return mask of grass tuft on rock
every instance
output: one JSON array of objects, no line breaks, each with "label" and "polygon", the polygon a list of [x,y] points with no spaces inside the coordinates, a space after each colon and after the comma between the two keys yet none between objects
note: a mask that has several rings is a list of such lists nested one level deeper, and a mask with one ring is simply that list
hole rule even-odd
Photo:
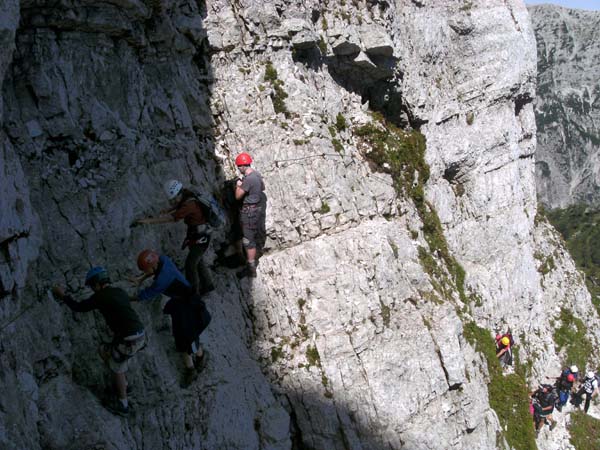
[{"label": "grass tuft on rock", "polygon": [[316,347],[317,346],[310,346],[310,344],[307,348],[306,353],[306,357],[308,362],[308,366],[315,366],[319,367],[321,366],[320,357],[319,353]]},{"label": "grass tuft on rock", "polygon": [[590,341],[586,336],[586,327],[582,320],[575,317],[572,312],[565,308],[562,308],[559,318],[560,322],[560,327],[554,330],[554,341],[557,347],[558,351],[564,350],[565,358],[562,365],[570,365],[574,364],[580,367],[586,367],[588,360],[593,353],[593,347]]},{"label": "grass tuft on rock", "polygon": [[284,83],[278,77],[278,73],[270,60],[266,62],[264,81],[270,83],[273,88],[273,93],[271,94],[271,98],[275,112],[284,114],[286,118],[291,116],[285,103],[285,100],[288,96],[283,87]]},{"label": "grass tuft on rock", "polygon": [[570,441],[576,450],[581,450],[600,449],[600,420],[594,418],[581,411],[576,411],[571,414],[571,422],[569,426],[570,437]]},{"label": "grass tuft on rock", "polygon": [[[438,255],[443,260],[462,301],[467,302],[464,285],[465,277],[465,271],[451,254],[447,245],[439,218],[435,210],[425,199],[424,186],[430,175],[430,169],[425,160],[426,141],[424,135],[416,130],[405,131],[388,122],[378,113],[373,114],[375,120],[362,126],[354,128],[354,134],[366,144],[365,157],[374,165],[376,170],[390,174],[393,180],[395,190],[399,195],[412,198],[423,224],[423,231],[425,239],[429,245],[430,253]],[[422,252],[419,252],[421,262],[428,264],[425,268],[430,275],[440,277],[443,271],[435,270],[430,259],[424,260]],[[444,289],[444,297],[450,295],[447,289]],[[434,266],[438,264],[433,261]]]},{"label": "grass tuft on rock", "polygon": [[495,343],[490,333],[473,322],[469,322],[464,325],[464,335],[467,341],[479,352],[485,357],[490,377],[490,382],[488,386],[489,401],[491,406],[497,414],[507,442],[512,448],[522,450],[537,450],[532,417],[529,412],[528,388],[523,374],[518,370],[513,374],[504,376],[501,367],[495,354]]}]

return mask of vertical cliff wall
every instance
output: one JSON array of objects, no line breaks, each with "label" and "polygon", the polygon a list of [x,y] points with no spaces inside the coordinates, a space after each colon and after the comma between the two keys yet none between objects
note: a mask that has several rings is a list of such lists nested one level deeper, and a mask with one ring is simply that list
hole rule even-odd
[{"label": "vertical cliff wall", "polygon": [[579,202],[598,206],[598,152],[600,148],[600,105],[599,101],[600,87],[597,74],[600,69],[600,48],[598,30],[600,23],[600,13],[546,5],[529,8],[537,41],[538,63],[538,95],[536,103],[536,119],[538,131],[538,143],[536,173],[539,200],[549,208],[562,208]]},{"label": "vertical cliff wall", "polygon": [[[204,2],[2,3],[2,51],[2,193],[1,246],[2,394],[0,398],[0,443],[9,448],[269,448],[360,449],[519,448],[504,416],[490,407],[490,392],[499,382],[479,351],[493,330],[510,325],[520,340],[520,358],[531,363],[531,381],[566,362],[553,338],[562,306],[597,328],[598,320],[581,280],[551,229],[544,221],[536,221],[534,170],[535,127],[532,104],[535,81],[535,44],[526,9],[521,1],[471,1],[233,2],[217,0]],[[214,319],[204,341],[211,354],[210,365],[190,391],[178,389],[178,361],[159,305],[135,305],[150,330],[150,344],[131,369],[136,415],[125,422],[102,409],[98,401],[106,378],[92,349],[103,335],[101,317],[74,315],[45,298],[47,284],[60,281],[83,296],[82,276],[90,264],[106,264],[117,281],[132,272],[134,255],[143,247],[156,247],[181,261],[178,226],[130,227],[134,219],[163,207],[162,181],[173,177],[213,192],[235,171],[231,160],[241,149],[251,152],[265,180],[269,199],[267,252],[260,262],[258,279],[238,281],[230,270],[214,267],[217,289],[206,298]],[[543,435],[540,448],[568,448],[564,425],[554,442]],[[473,339],[478,323],[485,341]],[[215,246],[226,237],[217,232]]]}]

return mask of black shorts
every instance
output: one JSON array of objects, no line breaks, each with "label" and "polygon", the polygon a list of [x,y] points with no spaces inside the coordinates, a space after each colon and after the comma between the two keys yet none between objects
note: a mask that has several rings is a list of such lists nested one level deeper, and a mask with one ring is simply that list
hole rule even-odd
[{"label": "black shorts", "polygon": [[265,211],[265,207],[261,205],[257,206],[251,205],[253,206],[243,206],[241,210],[240,219],[242,225],[243,239],[243,244],[245,248],[252,249],[254,248],[263,249],[266,238],[266,231],[265,222],[266,216]]}]

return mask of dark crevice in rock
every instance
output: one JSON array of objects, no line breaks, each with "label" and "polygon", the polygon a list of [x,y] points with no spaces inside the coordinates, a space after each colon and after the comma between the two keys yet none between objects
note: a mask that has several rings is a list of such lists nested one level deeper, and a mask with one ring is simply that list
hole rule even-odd
[{"label": "dark crevice in rock", "polygon": [[455,162],[456,163],[452,163],[444,170],[443,177],[446,180],[450,183],[454,183],[459,181],[458,178],[459,178],[460,168],[461,168],[459,164]]},{"label": "dark crevice in rock", "polygon": [[309,47],[311,48],[296,49],[292,55],[292,59],[296,62],[300,63],[314,71],[318,71],[322,68],[324,59],[322,56],[321,51],[316,47]]},{"label": "dark crevice in rock", "polygon": [[526,105],[532,103],[533,99],[528,92],[524,94],[520,94],[514,98],[515,112],[515,116],[519,116],[521,111]]},{"label": "dark crevice in rock", "polygon": [[3,284],[1,278],[0,280],[0,299],[7,297],[11,295],[10,291],[6,290]]},{"label": "dark crevice in rock", "polygon": [[9,244],[19,239],[26,238],[30,237],[30,230],[25,230],[27,231],[22,231],[18,233],[16,233],[1,241],[0,242],[0,248],[4,253],[7,259],[7,261],[10,257],[8,252],[8,248]]},{"label": "dark crevice in rock", "polygon": [[386,11],[390,6],[390,3],[385,0],[367,0],[368,5],[378,6],[382,12]]},{"label": "dark crevice in rock", "polygon": [[519,155],[519,159],[529,159],[534,157],[534,155],[532,152],[531,154],[527,154]]},{"label": "dark crevice in rock", "polygon": [[294,404],[288,395],[284,395],[290,407],[289,409],[290,421],[290,434],[292,446],[291,449],[294,450],[311,450],[311,447],[306,444],[303,439],[303,435],[301,427],[300,427]]},{"label": "dark crevice in rock", "polygon": [[437,346],[437,343],[436,346],[436,353],[440,362],[441,368],[442,368],[448,385],[451,390],[452,388],[449,381],[449,375],[447,370],[444,364],[442,355],[440,350]]},{"label": "dark crevice in rock", "polygon": [[360,95],[364,103],[369,102],[370,109],[380,112],[387,120],[401,128],[411,127],[417,128],[423,123],[416,120],[406,106],[398,82],[394,80],[394,69],[397,64],[397,58],[378,55],[368,55],[362,54],[358,55],[328,57],[325,62],[333,79],[346,90]]}]

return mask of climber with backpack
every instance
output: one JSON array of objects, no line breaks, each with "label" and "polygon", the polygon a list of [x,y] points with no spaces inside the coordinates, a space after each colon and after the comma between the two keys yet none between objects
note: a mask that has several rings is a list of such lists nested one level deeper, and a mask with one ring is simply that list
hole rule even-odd
[{"label": "climber with backpack", "polygon": [[501,334],[496,335],[495,342],[496,340],[496,355],[502,367],[512,366],[513,362],[512,347],[514,344],[514,340],[511,333],[509,329],[505,334],[499,335]]},{"label": "climber with backpack", "polygon": [[236,157],[235,163],[242,176],[236,183],[234,191],[236,200],[242,201],[240,216],[243,236],[242,243],[246,253],[247,263],[246,268],[237,274],[240,279],[246,276],[256,277],[258,261],[262,254],[266,239],[266,229],[265,225],[267,200],[263,178],[258,171],[251,167],[253,160],[248,153],[243,152]]},{"label": "climber with backpack", "polygon": [[568,402],[574,383],[577,379],[578,374],[578,370],[577,366],[573,365],[563,370],[560,376],[556,378],[555,386],[558,392],[558,397],[556,401],[556,407],[558,411],[562,411],[562,407]]},{"label": "climber with backpack", "polygon": [[111,343],[105,343],[100,346],[99,353],[101,357],[111,369],[118,398],[113,398],[105,405],[111,412],[125,417],[129,416],[130,408],[127,396],[127,389],[128,385],[125,373],[128,367],[129,360],[145,346],[146,340],[144,328],[135,310],[131,307],[129,295],[123,289],[112,287],[107,271],[102,267],[94,267],[87,272],[85,283],[94,293],[91,297],[80,302],[73,300],[65,291],[63,287],[57,285],[52,288],[53,297],[64,303],[74,312],[88,312],[94,310],[99,310],[114,335]]},{"label": "climber with backpack", "polygon": [[194,293],[192,286],[169,258],[154,251],[146,249],[139,253],[137,260],[138,267],[144,274],[144,278],[154,277],[151,285],[138,291],[135,300],[142,302],[150,301],[163,294],[170,298],[163,308],[163,313],[171,316],[172,324],[172,333],[175,340],[176,350],[182,354],[185,368],[181,387],[186,388],[197,378],[197,371],[201,370],[206,363],[207,353],[202,347],[199,338],[210,322],[211,317],[200,295]]},{"label": "climber with backpack", "polygon": [[580,388],[577,393],[573,395],[575,401],[573,403],[578,407],[582,403],[584,394],[586,395],[584,410],[587,414],[591,401],[591,399],[599,394],[599,384],[600,382],[597,375],[592,371],[587,372],[585,377],[582,381]]},{"label": "climber with backpack", "polygon": [[197,194],[190,190],[183,188],[183,184],[177,180],[170,180],[165,183],[164,189],[171,206],[161,212],[159,216],[140,219],[135,223],[144,224],[157,224],[173,222],[183,220],[187,227],[187,232],[181,249],[189,248],[189,252],[185,262],[185,269],[186,279],[190,281],[195,293],[202,295],[215,289],[208,268],[204,265],[203,257],[210,243],[210,226],[215,227],[220,225],[222,221],[222,214],[215,200]]},{"label": "climber with backpack", "polygon": [[553,430],[557,423],[552,417],[555,403],[557,397],[552,385],[546,384],[542,384],[538,389],[530,394],[534,411],[534,421],[536,436],[537,437],[541,428],[544,424],[548,423],[551,431]]}]

